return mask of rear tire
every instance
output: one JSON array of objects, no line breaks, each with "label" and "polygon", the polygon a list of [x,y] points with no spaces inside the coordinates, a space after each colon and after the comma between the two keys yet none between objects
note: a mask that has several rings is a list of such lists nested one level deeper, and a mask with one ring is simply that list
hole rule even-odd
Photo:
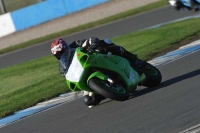
[{"label": "rear tire", "polygon": [[95,77],[93,78],[91,78],[88,83],[91,89],[92,89],[96,92],[104,96],[104,97],[119,101],[124,101],[128,99],[129,98],[129,94],[125,88],[118,83],[113,84],[115,85],[109,83],[108,81],[99,79],[100,78]]},{"label": "rear tire", "polygon": [[148,63],[148,65],[150,68],[146,70],[145,69],[143,73],[145,74],[146,78],[146,80],[143,84],[143,86],[150,87],[154,87],[160,84],[162,79],[162,76],[160,72],[157,68],[152,65]]},{"label": "rear tire", "polygon": [[196,12],[200,9],[193,8],[192,11],[195,12]]}]

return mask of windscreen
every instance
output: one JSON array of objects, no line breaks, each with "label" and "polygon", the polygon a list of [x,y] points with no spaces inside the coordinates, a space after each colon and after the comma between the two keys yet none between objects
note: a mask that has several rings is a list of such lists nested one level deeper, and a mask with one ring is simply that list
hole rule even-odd
[{"label": "windscreen", "polygon": [[63,54],[60,59],[61,66],[65,69],[65,73],[67,73],[68,70],[74,55],[75,51],[75,49],[70,49],[66,50]]}]

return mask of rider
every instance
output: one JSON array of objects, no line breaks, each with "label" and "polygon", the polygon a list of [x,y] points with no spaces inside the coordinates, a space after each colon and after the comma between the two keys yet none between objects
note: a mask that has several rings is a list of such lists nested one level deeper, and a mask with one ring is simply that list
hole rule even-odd
[{"label": "rider", "polygon": [[[69,44],[64,40],[61,38],[59,38],[52,42],[51,47],[51,51],[54,56],[59,60],[64,52],[68,49],[73,48],[81,47],[89,52],[93,52],[93,51],[97,50],[102,53],[106,53],[111,52],[112,54],[120,56],[126,58],[130,63],[133,68],[140,73],[142,70],[146,65],[146,61],[141,61],[143,60],[138,59],[136,54],[133,54],[124,49],[123,47],[115,45],[110,39],[107,39],[101,40],[95,37],[88,38],[90,39],[77,40]],[[92,106],[98,105],[101,101],[105,99],[103,96],[84,91],[84,100],[85,104],[89,106],[89,107]],[[64,76],[64,72],[65,70],[61,67],[61,63],[59,66],[59,70],[62,75]]]},{"label": "rider", "polygon": [[[178,0],[174,3],[173,7],[177,10],[183,9],[187,10],[191,10],[193,6],[194,7],[196,5],[200,5],[200,3],[196,0]],[[189,6],[187,6],[184,4],[182,3],[185,3]]]}]

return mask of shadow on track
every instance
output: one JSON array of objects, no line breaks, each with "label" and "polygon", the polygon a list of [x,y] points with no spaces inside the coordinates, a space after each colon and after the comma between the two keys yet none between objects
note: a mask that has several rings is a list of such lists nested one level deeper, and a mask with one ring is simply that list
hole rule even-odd
[{"label": "shadow on track", "polygon": [[136,94],[135,92],[129,99],[131,99],[139,96],[144,95],[153,91],[164,88],[165,87],[166,87],[181,81],[183,80],[187,80],[186,79],[200,75],[200,69],[193,71],[182,75],[171,79],[165,81],[160,84],[159,86],[151,88],[145,88],[141,90],[136,90]]}]

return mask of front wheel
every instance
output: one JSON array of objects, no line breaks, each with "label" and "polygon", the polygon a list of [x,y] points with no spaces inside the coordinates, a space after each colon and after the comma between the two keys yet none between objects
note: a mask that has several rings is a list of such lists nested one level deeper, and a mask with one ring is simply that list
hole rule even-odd
[{"label": "front wheel", "polygon": [[143,86],[150,87],[154,87],[160,84],[161,80],[162,80],[162,76],[160,72],[157,68],[152,65],[148,63],[148,69],[144,70],[143,73],[145,74],[146,78],[146,80],[143,84]]},{"label": "front wheel", "polygon": [[88,83],[90,88],[92,89],[98,93],[106,97],[107,98],[108,98],[119,101],[123,101],[128,99],[129,98],[129,94],[125,88],[121,85],[119,83],[115,83],[113,84],[105,80],[100,79],[96,77],[94,77],[90,79]]}]

